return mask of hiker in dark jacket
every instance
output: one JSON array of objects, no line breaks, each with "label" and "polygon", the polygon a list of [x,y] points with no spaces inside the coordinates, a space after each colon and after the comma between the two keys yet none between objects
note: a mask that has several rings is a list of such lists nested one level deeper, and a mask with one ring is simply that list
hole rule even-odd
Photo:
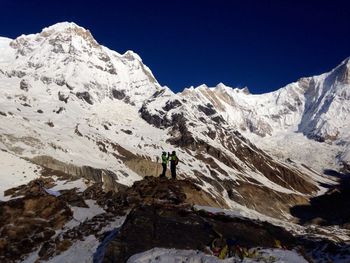
[{"label": "hiker in dark jacket", "polygon": [[170,165],[171,175],[172,179],[176,179],[176,167],[178,163],[178,161],[179,161],[175,151],[174,150],[170,156],[169,155],[170,159]]},{"label": "hiker in dark jacket", "polygon": [[163,167],[162,174],[161,173],[160,177],[166,177],[166,172],[169,158],[166,153],[166,152],[163,151],[161,158],[162,160],[162,169]]}]

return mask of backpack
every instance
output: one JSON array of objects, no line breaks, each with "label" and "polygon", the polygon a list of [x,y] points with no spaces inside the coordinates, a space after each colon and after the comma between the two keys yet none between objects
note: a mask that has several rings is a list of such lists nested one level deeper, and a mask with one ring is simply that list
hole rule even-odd
[{"label": "backpack", "polygon": [[174,161],[175,165],[178,165],[179,161],[178,157],[176,156]]}]

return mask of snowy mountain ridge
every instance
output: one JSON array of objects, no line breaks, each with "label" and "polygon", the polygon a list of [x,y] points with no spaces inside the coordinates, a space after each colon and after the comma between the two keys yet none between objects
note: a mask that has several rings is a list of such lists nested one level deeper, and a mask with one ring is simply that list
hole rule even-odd
[{"label": "snowy mountain ridge", "polygon": [[348,58],[330,72],[318,76],[307,78],[303,78],[280,89],[269,93],[256,95],[250,94],[247,88],[241,89],[229,87],[221,83],[212,88],[202,85],[196,88],[185,89],[179,96],[188,97],[203,104],[211,102],[230,124],[242,131],[246,131],[254,133],[263,137],[274,134],[279,131],[288,130],[300,132],[312,138],[316,137],[321,140],[336,140],[341,137],[348,136],[347,130],[349,125],[348,114],[349,103],[350,63]]},{"label": "snowy mountain ridge", "polygon": [[0,109],[2,121],[0,144],[2,149],[18,156],[28,158],[38,164],[79,174],[87,170],[86,166],[105,170],[97,178],[112,187],[114,181],[129,185],[142,176],[159,173],[156,158],[162,150],[176,149],[182,160],[179,170],[180,177],[192,179],[215,197],[220,207],[229,207],[239,202],[254,208],[255,196],[248,199],[242,197],[243,192],[263,187],[262,193],[269,189],[284,197],[275,206],[297,202],[294,195],[304,199],[320,190],[319,182],[331,182],[316,172],[302,166],[301,162],[286,162],[284,158],[279,160],[259,149],[245,138],[249,133],[267,137],[280,129],[295,129],[302,115],[303,90],[300,85],[294,83],[281,90],[264,95],[251,95],[247,89],[232,89],[222,84],[213,89],[203,86],[193,89],[185,89],[182,93],[176,94],[166,87],[161,87],[136,53],[129,51],[122,55],[98,44],[89,31],[72,23],[60,23],[44,29],[41,33],[21,36],[14,40],[2,39],[0,48],[5,51],[0,60],[1,105]]},{"label": "snowy mountain ridge", "polygon": [[3,73],[9,76],[17,75],[21,76],[25,75],[38,80],[49,83],[54,82],[60,86],[66,86],[66,93],[70,90],[83,93],[90,91],[89,95],[85,98],[92,104],[94,100],[99,101],[106,97],[118,96],[128,100],[133,99],[132,103],[141,104],[144,97],[148,97],[161,88],[149,68],[144,65],[140,57],[132,51],[128,51],[122,55],[98,44],[89,31],[72,23],[63,22],[43,29],[41,33],[29,35],[23,35],[12,41],[7,45],[6,40],[3,40],[2,48],[6,59],[0,60],[6,69]]},{"label": "snowy mountain ridge", "polygon": [[[21,36],[15,39],[0,38],[0,175],[4,183],[0,187],[0,206],[7,211],[0,226],[5,230],[0,239],[7,240],[10,234],[16,236],[15,242],[3,243],[4,250],[0,248],[0,259],[4,260],[6,251],[11,251],[14,260],[27,258],[25,262],[33,262],[37,259],[60,262],[65,258],[71,259],[83,254],[87,261],[92,259],[92,251],[104,250],[102,236],[108,238],[107,231],[123,227],[125,233],[132,233],[134,218],[151,218],[142,222],[154,224],[154,203],[160,202],[164,206],[159,214],[163,226],[167,226],[169,217],[177,220],[173,224],[183,223],[182,232],[188,225],[182,214],[189,206],[207,207],[209,213],[194,210],[187,216],[196,218],[203,224],[212,217],[211,211],[229,212],[235,221],[237,216],[246,218],[248,234],[253,220],[259,220],[253,224],[266,231],[263,220],[281,226],[291,232],[335,240],[348,240],[347,219],[337,224],[318,229],[298,225],[298,208],[309,205],[312,199],[323,195],[336,181],[322,173],[324,169],[349,171],[349,141],[349,60],[345,61],[332,71],[316,77],[304,78],[274,92],[258,95],[250,94],[248,89],[231,88],[221,83],[214,87],[203,85],[175,94],[167,87],[162,87],[138,55],[131,51],[121,54],[98,44],[89,31],[73,23],[64,22],[43,29],[41,33]],[[176,150],[180,160],[177,170],[179,181],[155,178],[161,173],[160,152]],[[109,242],[111,258],[124,242]],[[53,227],[48,231],[43,224],[31,224],[32,220],[47,222],[47,213]],[[37,243],[21,243],[27,236],[43,238]],[[121,211],[129,211],[139,205],[125,225],[123,220],[130,215],[120,215]],[[16,230],[18,225],[31,229],[24,234]],[[46,211],[42,206],[46,202],[57,210]],[[266,244],[272,248],[276,237],[272,235]],[[204,228],[193,221],[192,228],[197,226],[201,235]],[[340,218],[330,216],[329,225]],[[25,215],[28,220],[17,220],[20,214]],[[306,221],[313,224],[313,213]],[[140,258],[148,257],[148,253],[135,256]],[[164,253],[155,249],[151,254]],[[141,224],[142,229],[153,230]],[[316,248],[325,246],[315,243]]]},{"label": "snowy mountain ridge", "polygon": [[[208,105],[217,111],[230,126],[238,130],[263,148],[268,144],[272,146],[280,142],[282,137],[291,139],[290,143],[293,144],[292,136],[297,140],[301,139],[298,134],[305,136],[304,143],[318,147],[316,143],[306,139],[308,138],[314,141],[325,142],[329,145],[339,145],[338,153],[328,157],[335,160],[335,155],[340,155],[348,149],[346,145],[350,140],[349,130],[350,126],[350,63],[348,58],[330,72],[318,76],[303,78],[280,89],[269,93],[256,95],[250,94],[247,88],[241,89],[228,87],[221,83],[214,87],[209,87],[202,85],[196,88],[185,89],[179,96],[198,105]],[[343,158],[339,161],[349,163],[349,159]],[[332,152],[331,148],[325,151]],[[284,158],[289,158],[287,153]]]}]

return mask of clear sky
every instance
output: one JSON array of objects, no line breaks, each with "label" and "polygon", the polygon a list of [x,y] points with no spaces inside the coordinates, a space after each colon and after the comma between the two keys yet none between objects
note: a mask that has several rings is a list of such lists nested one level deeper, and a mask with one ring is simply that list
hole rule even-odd
[{"label": "clear sky", "polygon": [[98,42],[120,53],[130,49],[138,53],[162,85],[166,85],[176,92],[186,87],[206,84],[210,87],[222,82],[229,86],[238,87],[248,86],[252,93],[262,93],[277,89],[304,76],[309,76],[323,73],[333,68],[345,58],[350,56],[350,1],[274,0],[243,0],[239,1],[229,0],[158,0],[125,0],[121,1],[89,0],[82,1],[74,0],[0,0],[0,36],[15,38],[21,34],[35,33],[40,32],[42,28],[63,21],[73,22],[90,30]]}]

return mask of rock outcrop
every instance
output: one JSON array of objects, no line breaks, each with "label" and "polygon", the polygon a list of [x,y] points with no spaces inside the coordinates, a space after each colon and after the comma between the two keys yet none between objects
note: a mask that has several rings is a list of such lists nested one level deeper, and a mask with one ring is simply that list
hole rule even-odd
[{"label": "rock outcrop", "polygon": [[[336,244],[327,240],[319,239],[315,240],[311,237],[296,235],[282,228],[266,222],[262,222],[240,217],[231,217],[222,213],[214,214],[204,210],[199,210],[188,203],[188,196],[185,190],[192,183],[184,181],[173,181],[156,179],[147,177],[127,190],[129,199],[127,203],[132,204],[132,209],[121,228],[113,231],[113,236],[109,235],[107,240],[102,240],[103,245],[98,248],[94,257],[96,261],[109,263],[116,262],[127,262],[131,256],[155,248],[168,248],[198,250],[212,255],[213,244],[222,243],[222,249],[226,244],[228,248],[226,253],[231,255],[233,260],[246,257],[258,260],[259,248],[282,248],[286,250],[295,250],[309,260],[320,255],[327,257],[336,257],[341,252],[343,258],[348,258],[350,254],[345,252],[350,246],[343,244]],[[255,251],[254,254],[240,254],[237,250],[237,246],[247,251]]]},{"label": "rock outcrop", "polygon": [[37,249],[41,243],[51,239],[56,230],[61,229],[72,217],[72,213],[66,202],[62,201],[58,198],[50,195],[40,190],[39,181],[34,181],[24,197],[13,199],[9,201],[0,203],[0,262],[12,262]]}]

